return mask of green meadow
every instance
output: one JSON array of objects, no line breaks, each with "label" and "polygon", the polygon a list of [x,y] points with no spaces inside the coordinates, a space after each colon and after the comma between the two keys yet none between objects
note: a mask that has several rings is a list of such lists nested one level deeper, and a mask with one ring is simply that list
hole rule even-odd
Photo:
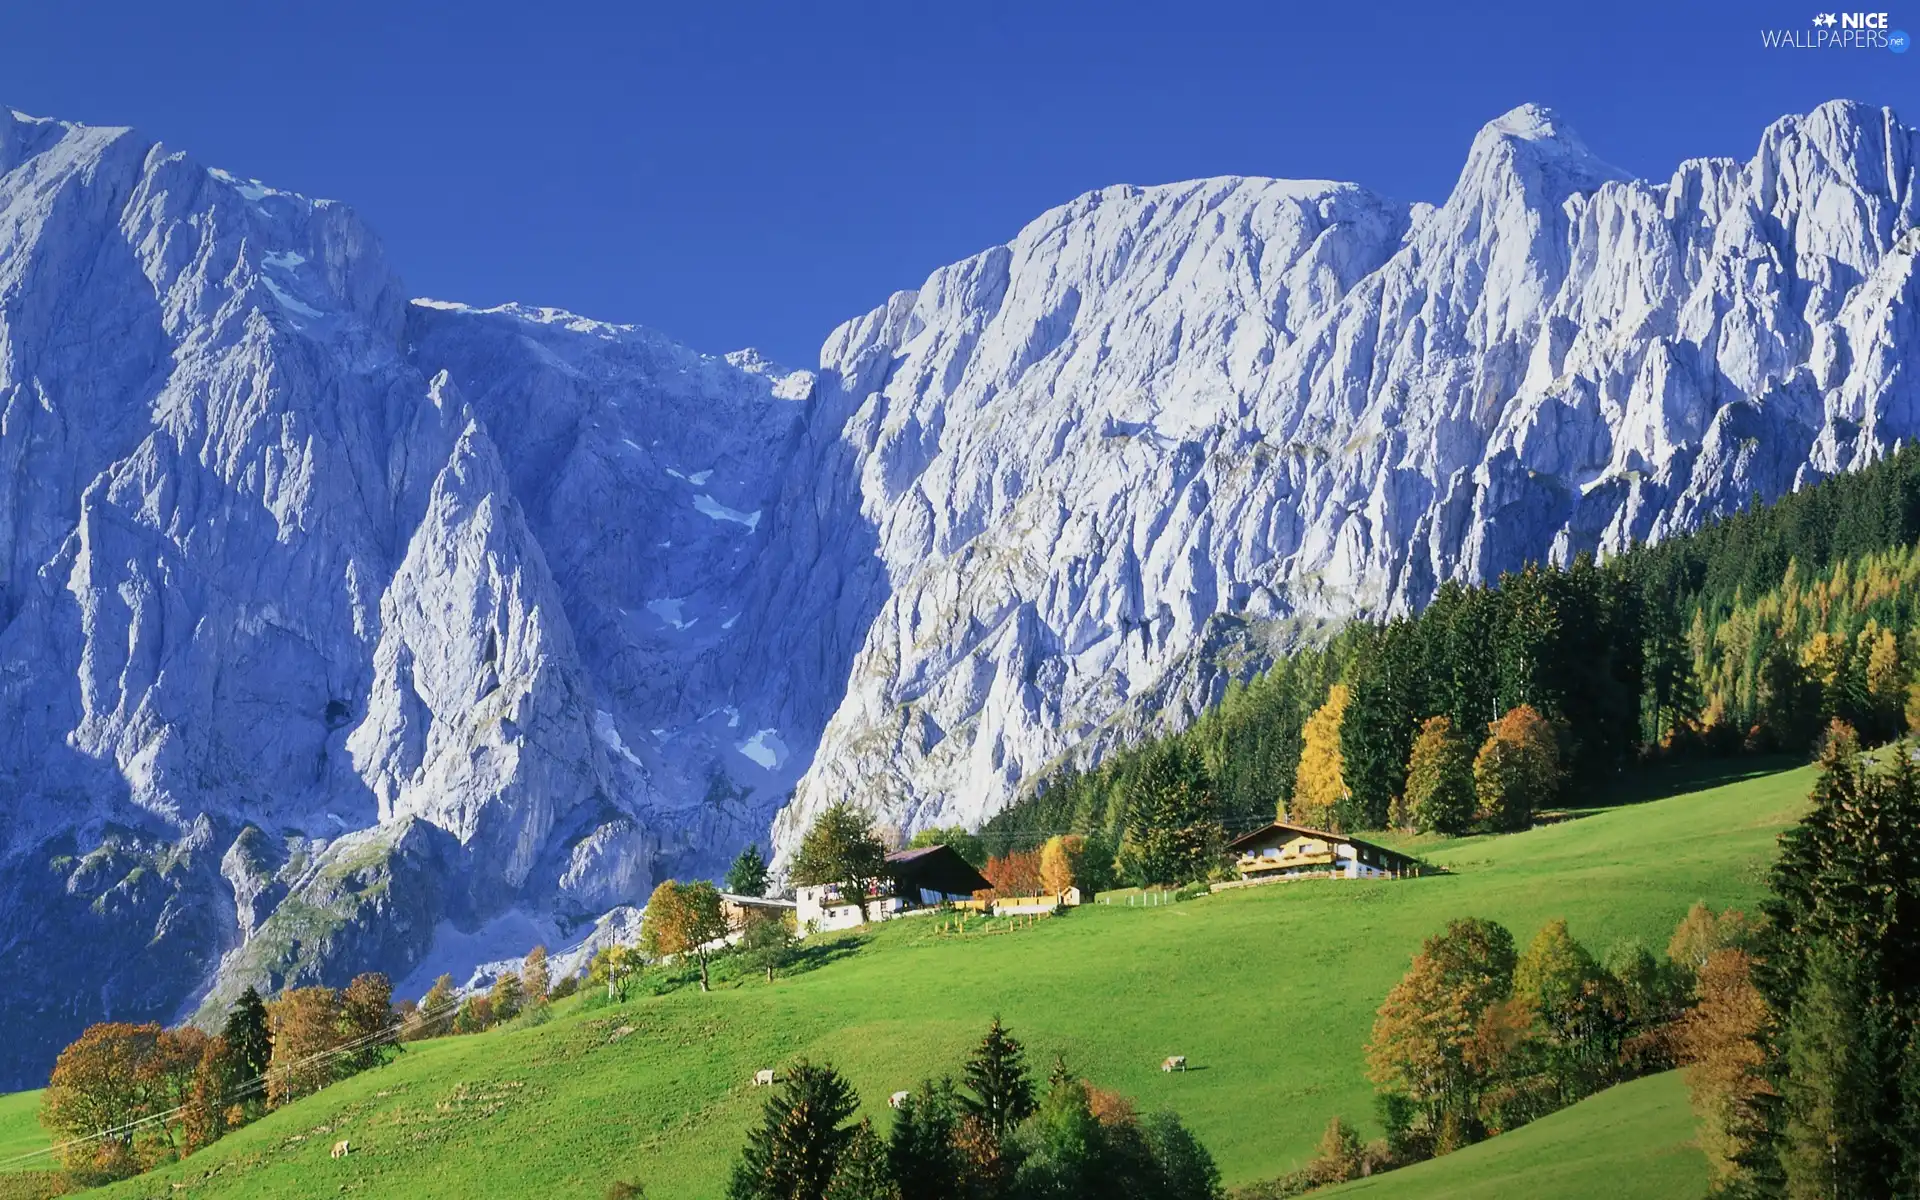
[{"label": "green meadow", "polygon": [[41,1165],[25,1162],[8,1166],[9,1161],[47,1145],[48,1139],[38,1120],[39,1091],[0,1095],[0,1171],[34,1169]]},{"label": "green meadow", "polygon": [[1680,1072],[1670,1072],[1617,1086],[1516,1131],[1435,1160],[1315,1194],[1326,1197],[1363,1197],[1367,1200],[1500,1200],[1516,1196],[1549,1196],[1559,1200],[1657,1200],[1704,1197],[1707,1184],[1706,1162],[1692,1141],[1693,1119]]},{"label": "green meadow", "polygon": [[[1658,951],[1692,902],[1751,907],[1760,897],[1776,833],[1800,812],[1813,770],[1801,768],[1578,814],[1522,834],[1427,843],[1417,850],[1448,874],[1398,881],[1309,881],[1228,892],[1156,908],[1092,905],[1049,920],[989,922],[961,935],[939,917],[919,917],[813,944],[809,967],[770,983],[749,976],[593,1008],[568,999],[547,1024],[413,1044],[397,1060],[274,1113],[187,1160],[108,1190],[107,1196],[301,1197],[520,1194],[599,1197],[614,1180],[640,1182],[657,1198],[716,1196],[764,1096],[749,1085],[754,1071],[803,1057],[832,1062],[855,1083],[876,1123],[885,1127],[888,1094],[955,1068],[995,1012],[1027,1045],[1032,1070],[1043,1076],[1056,1054],[1089,1080],[1132,1096],[1143,1110],[1176,1109],[1212,1150],[1230,1184],[1277,1176],[1306,1159],[1331,1115],[1373,1128],[1362,1050],[1375,1009],[1423,940],[1456,916],[1499,919],[1524,943],[1544,922],[1561,915],[1597,954],[1619,939],[1638,939]],[[1576,1194],[1575,1177],[1615,1195],[1697,1196],[1703,1169],[1677,1077],[1633,1082],[1531,1127],[1450,1158],[1360,1185],[1384,1195]],[[30,1100],[0,1099],[0,1139],[34,1140]],[[1158,1066],[1167,1054],[1186,1055],[1192,1070],[1166,1075]],[[334,1160],[329,1148],[345,1138],[352,1152]]]}]

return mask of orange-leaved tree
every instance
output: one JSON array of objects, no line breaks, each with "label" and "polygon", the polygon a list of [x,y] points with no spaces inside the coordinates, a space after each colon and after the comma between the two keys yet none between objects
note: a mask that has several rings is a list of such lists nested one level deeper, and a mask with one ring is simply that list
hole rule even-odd
[{"label": "orange-leaved tree", "polygon": [[1002,898],[1040,895],[1044,888],[1040,854],[1032,851],[1018,851],[990,858],[981,872],[991,885],[996,896]]},{"label": "orange-leaved tree", "polygon": [[321,1089],[335,1079],[334,1052],[342,1043],[340,997],[334,989],[316,986],[288,990],[268,1005],[273,1044],[267,1091],[270,1106],[277,1107]]},{"label": "orange-leaved tree", "polygon": [[1557,737],[1551,725],[1531,706],[1522,703],[1491,724],[1489,734],[1475,758],[1473,768],[1477,803],[1476,820],[1488,828],[1498,830],[1520,830],[1530,826],[1534,814],[1553,800],[1561,779]]},{"label": "orange-leaved tree", "polygon": [[342,1077],[379,1065],[390,1057],[398,1040],[398,1022],[393,1008],[391,983],[385,973],[369,972],[355,977],[339,998],[342,1042],[354,1046],[339,1057],[335,1076]]},{"label": "orange-leaved tree", "polygon": [[41,1122],[62,1144],[59,1157],[68,1170],[93,1176],[116,1177],[131,1174],[138,1169],[133,1150],[136,1131],[128,1125],[161,1109],[159,1088],[147,1067],[163,1031],[158,1024],[99,1023],[88,1028],[59,1055],[42,1099]]},{"label": "orange-leaved tree", "polygon": [[1381,1095],[1391,1138],[1444,1154],[1479,1137],[1479,1100],[1487,1075],[1479,1053],[1481,1026],[1511,994],[1517,952],[1510,932],[1495,922],[1477,919],[1452,920],[1443,933],[1428,939],[1378,1011],[1366,1052],[1370,1077]]},{"label": "orange-leaved tree", "polygon": [[1724,948],[1711,952],[1699,968],[1696,979],[1697,1003],[1680,1022],[1678,1045],[1693,1106],[1700,1123],[1698,1141],[1707,1158],[1711,1185],[1717,1190],[1734,1180],[1740,1169],[1736,1158],[1765,1119],[1760,1107],[1773,1090],[1765,1079],[1762,1040],[1771,1025],[1767,1004],[1752,979],[1753,961],[1744,949]]}]

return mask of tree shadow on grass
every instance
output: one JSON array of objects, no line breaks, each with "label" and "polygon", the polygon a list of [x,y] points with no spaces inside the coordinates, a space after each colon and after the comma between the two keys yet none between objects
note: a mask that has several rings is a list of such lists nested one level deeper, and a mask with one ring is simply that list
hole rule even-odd
[{"label": "tree shadow on grass", "polygon": [[1587,789],[1573,796],[1560,819],[1573,819],[1599,809],[1650,802],[1754,779],[1806,765],[1806,757],[1791,755],[1758,755],[1749,757],[1697,759],[1634,768],[1609,781]]},{"label": "tree shadow on grass", "polygon": [[805,941],[795,948],[789,960],[777,973],[789,976],[808,972],[854,956],[872,941],[871,935],[857,934],[826,941]]}]

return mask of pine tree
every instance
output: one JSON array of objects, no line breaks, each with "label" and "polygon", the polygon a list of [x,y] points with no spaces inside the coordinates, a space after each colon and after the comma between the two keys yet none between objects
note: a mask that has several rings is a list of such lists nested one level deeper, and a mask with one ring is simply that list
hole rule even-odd
[{"label": "pine tree", "polygon": [[826,1194],[828,1200],[901,1200],[901,1193],[889,1169],[886,1144],[874,1133],[870,1121],[863,1119],[851,1132],[846,1146],[840,1154]]},{"label": "pine tree", "polygon": [[1215,797],[1197,757],[1177,742],[1161,748],[1147,759],[1136,782],[1129,789],[1128,829],[1120,851],[1121,864],[1130,876],[1141,885],[1184,883],[1204,878],[1219,858],[1225,839]]},{"label": "pine tree", "polygon": [[1781,837],[1753,978],[1777,1035],[1766,1039],[1765,1081],[1772,1095],[1761,1097],[1757,1127],[1745,1134],[1739,1156],[1748,1186],[1782,1188],[1792,1194],[1881,1195],[1869,1182],[1894,1179],[1911,1157],[1905,1138],[1915,1123],[1897,1066],[1920,1026],[1920,777],[1907,754],[1898,754],[1884,774],[1863,766],[1853,731],[1836,722],[1824,742],[1810,813]]},{"label": "pine tree", "polygon": [[902,1102],[895,1114],[888,1144],[888,1165],[893,1178],[898,1181],[901,1200],[968,1200],[964,1182],[965,1164],[956,1141],[960,1116],[960,1102],[951,1080],[924,1082]]},{"label": "pine tree", "polygon": [[769,883],[769,868],[757,845],[751,843],[741,851],[728,870],[725,880],[725,889],[731,894],[750,897],[764,897]]},{"label": "pine tree", "polygon": [[995,1137],[1003,1140],[1035,1107],[1032,1084],[1024,1064],[1024,1052],[1021,1044],[1004,1029],[997,1014],[984,1037],[964,1067],[963,1081],[972,1094],[962,1094],[961,1102],[966,1111],[980,1120]]},{"label": "pine tree", "polygon": [[1339,749],[1346,792],[1335,802],[1332,826],[1343,829],[1384,828],[1393,802],[1405,782],[1407,765],[1425,689],[1420,683],[1419,625],[1407,618],[1386,625],[1361,648],[1351,670],[1348,701],[1339,726]]},{"label": "pine tree", "polygon": [[750,1132],[742,1156],[733,1169],[728,1192],[729,1200],[825,1200],[841,1158],[855,1131],[844,1124],[858,1108],[857,1096],[841,1076],[829,1065],[816,1066],[801,1060],[790,1067],[776,1092],[766,1103],[761,1124]]},{"label": "pine tree", "polygon": [[1790,1196],[1866,1197],[1887,1194],[1875,1186],[1891,1179],[1898,1168],[1898,1148],[1885,1142],[1883,1065],[1894,1061],[1869,1010],[1870,999],[1852,965],[1830,948],[1823,948],[1812,960],[1782,1039],[1781,1090],[1783,1125],[1777,1144],[1781,1167]]},{"label": "pine tree", "polygon": [[267,1007],[256,988],[249,985],[231,1007],[220,1035],[227,1048],[226,1062],[229,1072],[225,1087],[235,1103],[258,1102],[264,1095],[264,1079],[271,1061],[273,1046]]}]

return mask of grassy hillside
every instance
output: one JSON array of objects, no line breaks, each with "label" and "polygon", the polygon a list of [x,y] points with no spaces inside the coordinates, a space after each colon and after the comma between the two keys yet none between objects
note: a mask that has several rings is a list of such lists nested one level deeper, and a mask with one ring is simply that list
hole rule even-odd
[{"label": "grassy hillside", "polygon": [[0,1200],[38,1200],[54,1193],[58,1182],[49,1169],[51,1165],[44,1156],[15,1162],[20,1156],[45,1148],[50,1141],[38,1120],[40,1091],[0,1095]]},{"label": "grassy hillside", "polygon": [[49,1140],[38,1119],[40,1092],[33,1091],[0,1095],[0,1172],[37,1169],[45,1164],[31,1161],[6,1165],[18,1156],[48,1146]]},{"label": "grassy hillside", "polygon": [[[1796,815],[1813,775],[1803,768],[1588,815],[1512,837],[1464,839],[1421,848],[1455,875],[1397,882],[1312,882],[1244,890],[1151,910],[1096,906],[994,936],[940,937],[931,918],[900,922],[833,943],[836,961],[772,984],[746,980],[705,995],[689,989],[588,1012],[569,1000],[546,1026],[416,1044],[398,1061],[274,1114],[185,1162],[110,1190],[112,1196],[296,1197],[349,1192],[362,1196],[470,1195],[510,1192],[597,1197],[617,1177],[643,1181],[654,1197],[714,1197],[763,1096],[747,1086],[753,1071],[803,1055],[832,1061],[848,1074],[884,1126],[886,1094],[953,1067],[995,1011],[1026,1041],[1039,1074],[1057,1052],[1092,1080],[1135,1096],[1145,1109],[1176,1108],[1214,1151],[1230,1183],[1277,1175],[1305,1158],[1331,1114],[1369,1125],[1372,1106],[1360,1055],[1374,1010],[1424,938],[1458,915],[1498,918],[1522,940],[1560,914],[1597,951],[1626,936],[1660,947],[1690,903],[1754,904],[1776,831]],[[1689,1134],[1682,1110],[1667,1105],[1656,1122],[1667,1145]],[[1170,1052],[1188,1055],[1193,1071],[1165,1076],[1156,1066]],[[1522,1162],[1527,1142],[1517,1141],[1492,1162]],[[347,1159],[331,1160],[328,1147],[342,1137],[355,1145]]]},{"label": "grassy hillside", "polygon": [[1706,1161],[1692,1141],[1693,1119],[1680,1072],[1670,1072],[1621,1085],[1519,1130],[1448,1156],[1318,1194],[1328,1197],[1364,1196],[1367,1200],[1500,1200],[1514,1196],[1551,1196],[1559,1200],[1653,1200],[1704,1196],[1707,1180]]}]

